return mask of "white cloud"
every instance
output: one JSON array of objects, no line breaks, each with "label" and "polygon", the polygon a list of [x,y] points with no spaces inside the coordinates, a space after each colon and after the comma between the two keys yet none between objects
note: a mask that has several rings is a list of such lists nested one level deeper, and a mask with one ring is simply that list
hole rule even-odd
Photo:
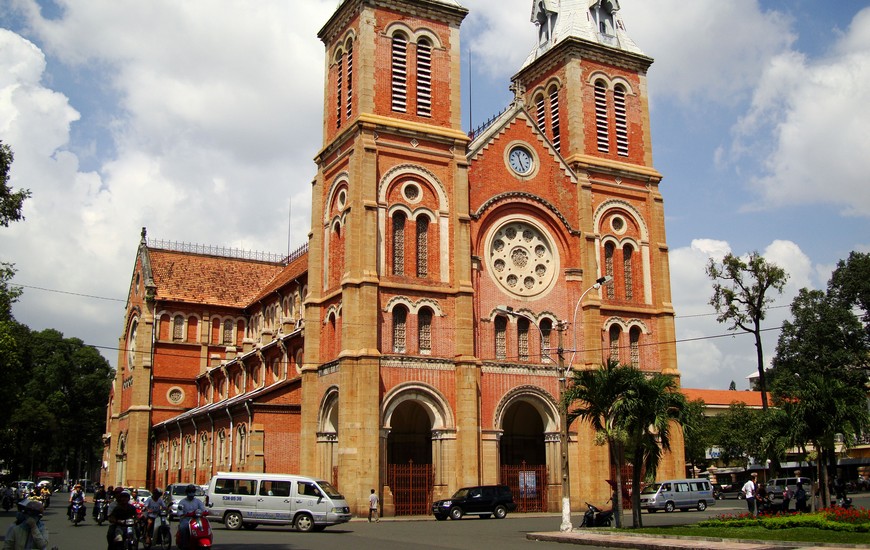
[{"label": "white cloud", "polygon": [[766,66],[749,110],[734,129],[733,161],[748,157],[760,161],[763,171],[751,181],[763,201],[753,203],[753,208],[765,208],[804,204],[830,204],[839,207],[846,216],[870,216],[870,189],[866,184],[866,175],[870,170],[870,142],[867,138],[867,129],[870,125],[870,110],[862,107],[870,103],[870,7],[856,14],[849,28],[833,46],[834,56],[818,60],[808,60],[805,56],[791,52],[776,57]]}]

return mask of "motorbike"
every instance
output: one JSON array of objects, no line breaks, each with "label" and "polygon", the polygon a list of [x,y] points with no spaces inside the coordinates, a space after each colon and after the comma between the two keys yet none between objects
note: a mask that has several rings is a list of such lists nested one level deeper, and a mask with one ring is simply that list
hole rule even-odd
[{"label": "motorbike", "polygon": [[95,512],[95,519],[100,527],[107,520],[108,514],[108,501],[104,499],[99,499],[94,502]]},{"label": "motorbike", "polygon": [[133,518],[129,518],[122,522],[123,530],[121,541],[116,543],[114,547],[117,550],[137,550],[139,540],[137,532],[137,519]]},{"label": "motorbike", "polygon": [[162,510],[154,522],[154,529],[151,546],[159,548],[162,550],[169,550],[172,545],[171,531],[169,526],[168,515],[168,511]]},{"label": "motorbike", "polygon": [[73,522],[75,527],[77,527],[79,523],[85,521],[85,512],[84,503],[81,501],[77,500],[72,503],[69,520]]},{"label": "motorbike", "polygon": [[213,533],[207,518],[208,512],[197,511],[189,514],[183,517],[190,517],[189,529],[190,534],[187,548],[181,548],[181,528],[177,529],[176,534],[176,544],[180,550],[193,550],[203,548],[211,548],[213,541]]},{"label": "motorbike", "polygon": [[580,527],[610,527],[613,517],[613,510],[602,510],[591,504],[586,502],[588,508],[583,517]]},{"label": "motorbike", "polygon": [[837,506],[838,506],[844,509],[850,509],[852,506],[852,499],[846,496],[845,496],[841,498],[838,498],[836,502]]}]

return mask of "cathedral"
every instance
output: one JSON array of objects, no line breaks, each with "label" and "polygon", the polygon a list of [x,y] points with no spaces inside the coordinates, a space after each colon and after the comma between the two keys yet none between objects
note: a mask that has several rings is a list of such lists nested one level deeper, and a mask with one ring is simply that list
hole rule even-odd
[{"label": "cathedral", "polygon": [[[114,385],[107,413],[103,482],[109,485],[163,487],[172,482],[206,483],[217,470],[298,473],[329,480],[345,495],[356,513],[365,513],[371,488],[380,495],[385,515],[428,514],[431,502],[467,485],[506,483],[522,510],[559,511],[563,475],[561,390],[571,370],[595,368],[610,359],[678,377],[661,175],[653,166],[646,74],[653,61],[629,37],[616,0],[534,0],[530,6],[529,54],[509,83],[514,100],[487,124],[468,133],[461,127],[460,26],[469,11],[455,0],[343,0],[318,34],[325,47],[323,142],[316,151],[309,243],[285,257],[149,240],[144,228],[133,267]],[[568,481],[575,511],[583,501],[605,502],[613,474],[606,446],[599,446],[589,424],[578,421],[567,427]],[[684,476],[683,440],[677,430],[658,476]]]}]

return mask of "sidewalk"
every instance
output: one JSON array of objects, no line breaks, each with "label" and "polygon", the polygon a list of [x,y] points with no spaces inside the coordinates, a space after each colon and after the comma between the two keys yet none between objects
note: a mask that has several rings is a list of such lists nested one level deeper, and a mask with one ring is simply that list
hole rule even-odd
[{"label": "sidewalk", "polygon": [[802,550],[841,550],[859,548],[870,548],[870,545],[853,545],[837,546],[824,544],[775,541],[761,541],[688,537],[670,537],[624,532],[574,530],[566,533],[559,532],[527,533],[526,538],[530,540],[605,547],[650,550],[686,549],[699,550],[703,549],[716,550],[732,549],[737,550],[784,550],[800,548]]}]

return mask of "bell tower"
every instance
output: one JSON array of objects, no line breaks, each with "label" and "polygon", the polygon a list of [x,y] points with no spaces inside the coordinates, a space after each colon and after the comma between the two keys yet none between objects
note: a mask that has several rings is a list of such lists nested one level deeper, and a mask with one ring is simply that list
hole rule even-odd
[{"label": "bell tower", "polygon": [[[416,376],[406,355],[425,356],[431,362],[450,360],[457,402],[470,398],[448,439],[469,464],[476,464],[478,374],[473,356],[472,304],[466,147],[468,138],[461,128],[459,27],[468,11],[454,0],[344,0],[319,34],[326,51],[323,145],[316,158],[318,170],[313,186],[303,381],[302,423],[300,445],[302,472],[334,480],[360,514],[368,504],[361,499],[373,488],[384,491],[391,427],[402,420],[394,417],[406,409],[395,405],[406,397],[396,389],[393,403],[385,403],[390,388]],[[472,477],[459,470],[456,478]],[[452,335],[442,341],[438,334]]]}]

